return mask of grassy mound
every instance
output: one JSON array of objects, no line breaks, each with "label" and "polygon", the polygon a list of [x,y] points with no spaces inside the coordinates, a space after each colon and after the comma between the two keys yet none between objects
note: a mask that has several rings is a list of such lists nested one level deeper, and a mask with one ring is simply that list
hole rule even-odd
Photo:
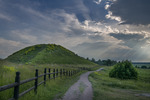
[{"label": "grassy mound", "polygon": [[5,60],[16,63],[31,64],[93,64],[93,63],[81,57],[80,57],[71,51],[59,45],[51,44],[39,44],[41,45],[36,45],[28,47],[25,48],[14,53],[6,58]]}]

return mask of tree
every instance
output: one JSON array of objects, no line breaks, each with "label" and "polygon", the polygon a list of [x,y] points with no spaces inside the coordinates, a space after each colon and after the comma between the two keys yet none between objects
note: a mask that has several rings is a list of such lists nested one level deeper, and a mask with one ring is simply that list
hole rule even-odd
[{"label": "tree", "polygon": [[94,58],[93,57],[91,61],[95,63],[96,62]]},{"label": "tree", "polygon": [[111,66],[112,63],[110,59],[108,59],[107,61],[106,59],[106,64],[107,66]]},{"label": "tree", "polygon": [[88,56],[86,59],[89,60]]},{"label": "tree", "polygon": [[97,64],[102,65],[102,61],[99,59],[97,62]]},{"label": "tree", "polygon": [[144,66],[140,66],[142,67],[140,68],[147,69],[147,66],[143,65]]},{"label": "tree", "polygon": [[137,79],[138,77],[138,73],[137,72],[130,61],[127,60],[125,61],[120,62],[113,66],[115,67],[109,72],[109,76],[112,77],[122,79]]}]

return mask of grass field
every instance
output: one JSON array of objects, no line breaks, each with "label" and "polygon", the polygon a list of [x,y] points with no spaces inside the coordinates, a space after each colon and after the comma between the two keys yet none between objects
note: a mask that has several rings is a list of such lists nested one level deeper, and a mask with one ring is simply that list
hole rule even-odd
[{"label": "grass field", "polygon": [[113,68],[111,67],[104,67],[104,70],[100,71],[101,72],[96,72],[92,73],[89,77],[89,79],[92,83],[94,91],[94,100],[150,100],[150,97],[144,96],[148,94],[150,96],[150,69],[137,69],[137,70],[139,74],[138,80],[121,80],[109,77],[109,71]]},{"label": "grass field", "polygon": [[[15,73],[16,71],[20,71],[21,75],[20,74],[21,80],[29,79],[35,76],[35,69],[39,69],[39,75],[44,73],[44,68],[49,68],[53,69],[56,68],[61,69],[59,68],[64,68],[68,70],[76,69],[78,67],[91,67],[93,66],[83,65],[68,65],[70,64],[62,65],[53,64],[35,65],[36,66],[28,65],[16,64],[14,63],[6,62],[3,64],[2,60],[0,63],[0,86],[6,85],[9,84],[14,83],[15,77]],[[68,89],[73,83],[77,81],[81,73],[85,72],[83,71],[71,77],[65,77],[59,78],[59,77],[54,80],[50,80],[46,81],[46,86],[42,85],[38,87],[38,90],[37,95],[35,95],[34,90],[26,94],[22,97],[21,96],[19,100],[53,100],[54,98],[58,98],[62,96]],[[0,92],[0,100],[7,100],[12,97],[13,97],[13,88],[11,88],[11,89]],[[34,86],[34,81],[27,83],[20,86],[20,93],[24,91],[33,86]],[[43,77],[41,77],[40,79],[39,77],[39,82],[43,80]]]}]

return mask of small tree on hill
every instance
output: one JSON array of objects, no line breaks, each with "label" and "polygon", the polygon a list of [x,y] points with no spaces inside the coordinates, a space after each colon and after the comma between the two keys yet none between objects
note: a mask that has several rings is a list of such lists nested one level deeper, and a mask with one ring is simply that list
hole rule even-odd
[{"label": "small tree on hill", "polygon": [[93,57],[91,61],[95,63],[96,62],[94,58]]},{"label": "small tree on hill", "polygon": [[122,79],[137,79],[138,77],[138,73],[137,72],[130,61],[127,60],[125,61],[120,62],[113,66],[115,67],[110,71],[109,76],[112,77]]}]

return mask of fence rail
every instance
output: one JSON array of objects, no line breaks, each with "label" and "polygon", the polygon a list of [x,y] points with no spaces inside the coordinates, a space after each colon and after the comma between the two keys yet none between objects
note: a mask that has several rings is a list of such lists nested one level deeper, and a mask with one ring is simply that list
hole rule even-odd
[{"label": "fence rail", "polygon": [[[52,73],[50,68],[48,68],[48,72],[47,74],[47,70],[45,67],[44,71],[44,74],[38,75],[39,73],[38,74],[38,69],[35,70],[35,77],[28,79],[20,81],[20,72],[16,72],[15,83],[10,84],[8,85],[0,86],[0,92],[14,87],[14,93],[13,98],[8,99],[11,100],[18,100],[19,98],[20,97],[34,89],[35,94],[37,93],[37,89],[39,85],[43,84],[45,85],[47,80],[55,79],[55,78],[65,76],[71,76],[81,71],[82,70],[90,70],[86,68],[79,68],[76,70],[67,70],[63,69],[57,70],[59,69],[53,69],[53,71]],[[34,82],[34,86],[26,90],[21,93],[19,93],[19,89],[20,85],[30,82],[32,81],[36,81]],[[38,80],[41,76],[42,78],[44,75],[44,80],[40,82],[38,82]],[[46,76],[48,75],[48,79],[47,78]]]}]

